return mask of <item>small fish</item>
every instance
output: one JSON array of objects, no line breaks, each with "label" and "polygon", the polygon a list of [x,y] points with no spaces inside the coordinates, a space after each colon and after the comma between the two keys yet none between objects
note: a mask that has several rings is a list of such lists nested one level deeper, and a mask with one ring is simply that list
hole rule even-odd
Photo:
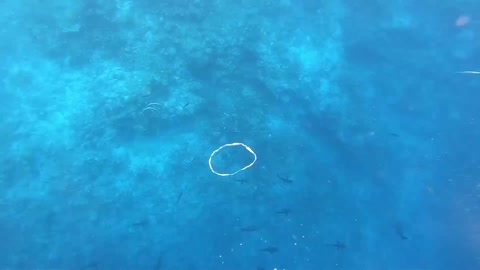
[{"label": "small fish", "polygon": [[425,187],[426,191],[433,195],[435,194],[435,189],[428,185],[426,186]]},{"label": "small fish", "polygon": [[271,247],[267,247],[259,250],[263,252],[269,252],[267,253],[273,254],[277,252],[278,252],[278,248],[277,247],[269,246]]},{"label": "small fish", "polygon": [[250,226],[243,227],[239,230],[242,232],[254,232],[258,230],[259,228],[259,227],[254,225],[250,225]]},{"label": "small fish", "polygon": [[131,224],[132,227],[146,227],[144,226],[148,225],[149,221],[147,219],[144,219],[136,221]]},{"label": "small fish", "polygon": [[398,137],[400,136],[396,133],[390,132],[389,135],[394,137]]},{"label": "small fish", "polygon": [[180,201],[183,195],[183,189],[178,196],[176,201],[175,205],[179,205],[178,204]]},{"label": "small fish", "polygon": [[346,249],[346,245],[343,243],[339,241],[336,241],[336,243],[330,244],[326,244],[326,246],[330,246],[334,247],[338,250],[342,250]]},{"label": "small fish", "polygon": [[190,105],[190,103],[185,103],[187,104],[183,105],[182,109],[184,109]]},{"label": "small fish", "polygon": [[288,216],[292,211],[293,210],[286,208],[284,208],[280,210],[275,212],[277,214],[282,214]]},{"label": "small fish", "polygon": [[163,269],[163,260],[162,256],[159,256],[156,261],[154,266],[154,270],[159,270]]},{"label": "small fish", "polygon": [[292,184],[293,182],[293,180],[292,180],[287,177],[283,177],[277,174],[277,177],[283,182],[287,184]]},{"label": "small fish", "polygon": [[92,270],[99,269],[99,263],[95,261],[91,262],[90,262],[82,267],[80,268],[83,270]]},{"label": "small fish", "polygon": [[405,233],[403,227],[400,223],[396,223],[395,226],[395,231],[398,236],[403,240],[408,240],[408,238]]},{"label": "small fish", "polygon": [[233,181],[239,182],[237,183],[243,184],[247,182],[248,181],[244,178],[239,178],[241,179],[236,179]]}]

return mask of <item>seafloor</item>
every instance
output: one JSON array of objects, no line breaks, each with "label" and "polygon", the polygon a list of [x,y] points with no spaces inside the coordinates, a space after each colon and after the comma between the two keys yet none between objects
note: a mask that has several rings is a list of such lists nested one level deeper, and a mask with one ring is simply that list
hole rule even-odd
[{"label": "seafloor", "polygon": [[[477,1],[402,1],[188,0],[132,1],[124,0],[2,0],[0,10],[0,269],[73,269],[232,270],[241,269],[450,270],[480,270],[480,108],[480,75],[455,73],[480,67],[480,5]],[[220,177],[209,171],[208,156],[221,145],[234,142],[246,143],[259,157],[252,167],[232,177]],[[252,155],[242,147],[225,148],[213,157],[212,164],[217,171],[232,172],[251,162]]]}]

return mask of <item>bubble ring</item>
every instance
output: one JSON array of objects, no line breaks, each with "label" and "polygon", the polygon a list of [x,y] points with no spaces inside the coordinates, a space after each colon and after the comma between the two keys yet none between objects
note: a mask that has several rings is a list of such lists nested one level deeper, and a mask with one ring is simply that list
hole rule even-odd
[{"label": "bubble ring", "polygon": [[[225,144],[212,152],[210,156],[208,161],[210,169],[214,174],[221,176],[232,176],[236,174],[253,166],[257,159],[257,157],[254,151],[248,146],[242,143],[237,142]],[[213,156],[217,154],[220,150],[226,147],[230,147],[232,146],[242,146],[254,156],[254,160],[251,163],[244,167],[232,173],[220,173],[215,171],[212,166],[212,160]]]}]

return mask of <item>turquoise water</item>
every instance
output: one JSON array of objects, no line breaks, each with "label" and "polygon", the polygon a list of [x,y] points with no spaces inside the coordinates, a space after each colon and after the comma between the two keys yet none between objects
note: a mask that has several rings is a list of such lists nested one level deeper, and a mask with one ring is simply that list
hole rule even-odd
[{"label": "turquoise water", "polygon": [[[0,269],[150,269],[155,270],[274,269],[461,270],[480,269],[480,73],[480,3],[476,1],[317,1],[189,0],[136,1],[83,0],[17,1],[5,0],[0,3],[0,116]],[[209,157],[216,148],[238,141],[250,147],[258,158],[253,166],[232,176],[220,177],[209,170]],[[215,172],[232,173],[253,162],[253,155],[241,146],[223,148],[211,158]]]}]

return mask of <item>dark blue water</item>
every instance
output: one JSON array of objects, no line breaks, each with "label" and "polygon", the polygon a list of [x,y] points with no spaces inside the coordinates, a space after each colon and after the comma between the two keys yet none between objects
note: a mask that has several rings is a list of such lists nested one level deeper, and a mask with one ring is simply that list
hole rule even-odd
[{"label": "dark blue water", "polygon": [[[253,269],[480,270],[480,73],[480,4],[477,0],[447,1],[342,1],[174,0],[150,1],[70,0],[30,1],[4,0],[0,4],[0,269],[150,269],[154,270]],[[232,176],[218,176],[210,171],[208,160],[214,150],[233,141],[246,144],[258,157],[254,165]],[[214,170],[228,175],[253,162],[253,155],[240,145],[222,149],[211,158]]]}]

